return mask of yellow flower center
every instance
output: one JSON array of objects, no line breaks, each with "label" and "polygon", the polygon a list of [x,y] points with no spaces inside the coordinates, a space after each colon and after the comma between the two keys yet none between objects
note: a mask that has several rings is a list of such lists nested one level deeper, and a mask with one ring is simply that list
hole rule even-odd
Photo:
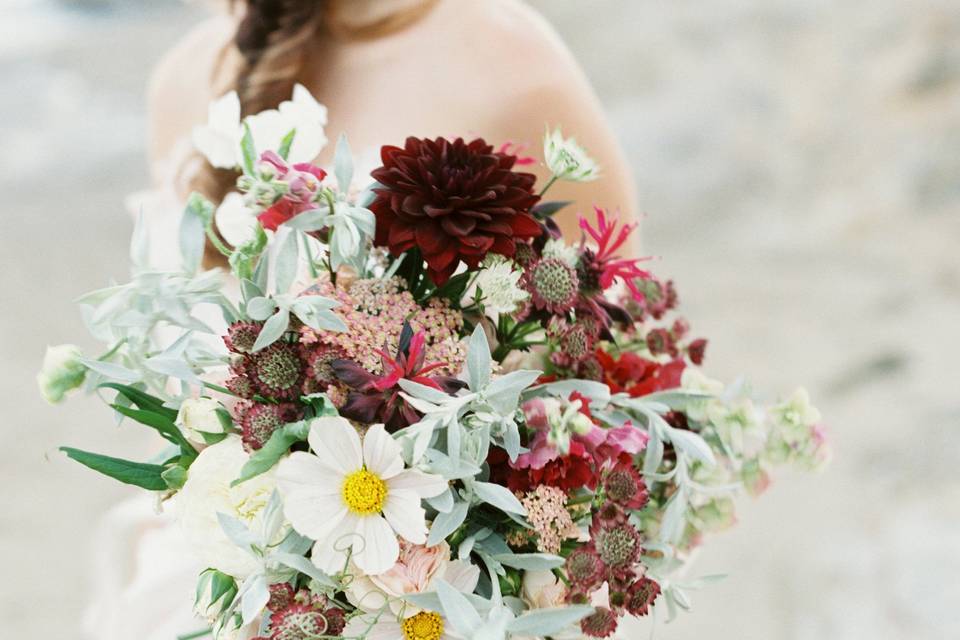
[{"label": "yellow flower center", "polygon": [[424,611],[419,613],[414,616],[404,620],[401,626],[405,640],[440,640],[443,633],[444,627],[442,618],[437,613]]},{"label": "yellow flower center", "polygon": [[377,476],[364,468],[350,474],[345,478],[342,488],[342,497],[351,512],[360,515],[371,515],[381,512],[387,495],[387,485]]}]

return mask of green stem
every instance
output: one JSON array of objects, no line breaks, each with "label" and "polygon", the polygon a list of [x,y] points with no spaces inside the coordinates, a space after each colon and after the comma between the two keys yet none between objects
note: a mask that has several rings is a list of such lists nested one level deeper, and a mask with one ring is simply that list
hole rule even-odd
[{"label": "green stem", "polygon": [[203,386],[210,389],[226,395],[237,396],[233,392],[226,388],[222,386],[209,382],[203,381]]},{"label": "green stem", "polygon": [[[327,267],[330,273],[331,283],[336,288],[337,279],[337,275],[332,266],[332,260],[330,255],[334,230],[331,229],[328,236],[327,243],[328,247],[327,254]],[[324,196],[327,202],[330,212],[331,217],[335,215],[335,201],[331,190],[327,188],[324,192]]]},{"label": "green stem", "polygon": [[193,640],[211,635],[212,633],[212,629],[206,629],[182,635],[177,636],[177,640]]},{"label": "green stem", "polygon": [[543,197],[551,186],[558,180],[558,176],[553,175],[543,188],[539,195],[540,198],[544,198]]},{"label": "green stem", "polygon": [[214,231],[212,219],[206,226],[205,231],[207,236],[213,246],[223,255],[228,258],[234,253],[225,245]]}]

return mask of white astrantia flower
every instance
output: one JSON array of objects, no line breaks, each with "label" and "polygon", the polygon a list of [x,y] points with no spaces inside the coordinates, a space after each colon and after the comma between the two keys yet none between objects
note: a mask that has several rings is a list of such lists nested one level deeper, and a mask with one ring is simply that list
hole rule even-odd
[{"label": "white astrantia flower", "polygon": [[298,532],[315,540],[311,558],[316,566],[329,574],[344,570],[348,551],[357,567],[366,574],[378,574],[389,570],[397,561],[400,550],[397,534],[415,544],[425,544],[428,530],[421,499],[440,495],[448,486],[443,477],[405,468],[400,446],[381,424],[371,426],[362,441],[356,430],[345,418],[325,417],[313,421],[307,438],[313,453],[294,452],[277,466],[278,483],[284,502],[284,513]]},{"label": "white astrantia flower", "polygon": [[477,273],[468,289],[463,296],[465,300],[476,300],[481,293],[485,313],[495,320],[499,315],[512,313],[529,297],[529,293],[518,285],[523,273],[513,262],[499,255],[490,255],[485,260],[483,266]]},{"label": "white astrantia flower", "polygon": [[564,138],[561,130],[558,128],[552,131],[547,130],[544,139],[544,155],[546,163],[556,179],[578,182],[588,182],[596,179],[600,176],[599,166],[576,141],[574,138]]},{"label": "white astrantia flower", "polygon": [[218,401],[210,398],[200,397],[202,398],[189,398],[183,401],[177,415],[176,424],[189,440],[199,443],[205,443],[202,433],[217,434],[223,433],[224,429],[217,412],[222,406]]},{"label": "white astrantia flower", "polygon": [[576,269],[579,259],[579,254],[577,248],[566,243],[561,239],[551,239],[546,242],[542,252],[543,258],[555,258],[561,260],[570,267]]},{"label": "white astrantia flower", "polygon": [[221,203],[217,208],[214,217],[217,229],[224,240],[234,247],[240,247],[255,238],[258,221],[254,212],[249,208],[240,193],[231,192],[226,195]]},{"label": "white astrantia flower", "polygon": [[[324,128],[327,122],[327,109],[315,99],[304,86],[297,84],[294,88],[291,100],[282,102],[277,109],[271,109],[249,116],[245,120],[250,129],[257,154],[267,150],[277,151],[285,137],[292,130],[296,131],[287,159],[291,163],[312,162],[327,143]],[[241,142],[244,133],[239,99],[236,92],[232,91],[211,103],[208,109],[208,122],[193,129],[193,145],[203,153],[214,167],[232,169],[242,165],[243,156]]]},{"label": "white astrantia flower", "polygon": [[[259,529],[264,512],[276,487],[275,474],[271,470],[235,486],[230,484],[240,476],[242,467],[250,459],[239,437],[232,434],[220,442],[204,449],[190,467],[187,479],[176,500],[177,519],[187,542],[205,566],[213,568],[239,579],[244,578],[260,568],[257,560],[246,550],[236,545],[223,530],[217,514],[222,514],[237,519],[251,529]],[[282,536],[290,530],[287,526]]]}]

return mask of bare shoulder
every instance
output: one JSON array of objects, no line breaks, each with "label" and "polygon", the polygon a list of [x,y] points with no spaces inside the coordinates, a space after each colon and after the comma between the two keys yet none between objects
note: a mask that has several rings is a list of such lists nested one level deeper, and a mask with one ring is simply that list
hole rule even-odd
[{"label": "bare shoulder", "polygon": [[221,52],[233,34],[234,24],[229,16],[217,15],[202,22],[189,32],[166,53],[151,72],[148,90],[149,144],[151,160],[156,161],[164,159],[178,140],[189,133],[193,126],[205,120],[207,106],[212,98],[212,80]]}]

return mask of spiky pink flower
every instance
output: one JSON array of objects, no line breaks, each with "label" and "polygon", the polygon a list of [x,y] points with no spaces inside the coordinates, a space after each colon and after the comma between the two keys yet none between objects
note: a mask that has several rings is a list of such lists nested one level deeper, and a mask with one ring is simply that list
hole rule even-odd
[{"label": "spiky pink flower", "polygon": [[583,260],[597,275],[597,284],[601,290],[609,289],[618,278],[630,291],[635,300],[643,300],[643,294],[637,287],[634,279],[638,278],[642,279],[650,276],[649,272],[639,268],[638,263],[642,260],[621,258],[617,252],[624,244],[637,225],[633,223],[624,224],[617,232],[618,220],[614,218],[609,218],[603,209],[595,206],[596,220],[596,228],[581,216],[579,222],[580,228],[593,239],[597,246],[596,253],[583,247]]}]

